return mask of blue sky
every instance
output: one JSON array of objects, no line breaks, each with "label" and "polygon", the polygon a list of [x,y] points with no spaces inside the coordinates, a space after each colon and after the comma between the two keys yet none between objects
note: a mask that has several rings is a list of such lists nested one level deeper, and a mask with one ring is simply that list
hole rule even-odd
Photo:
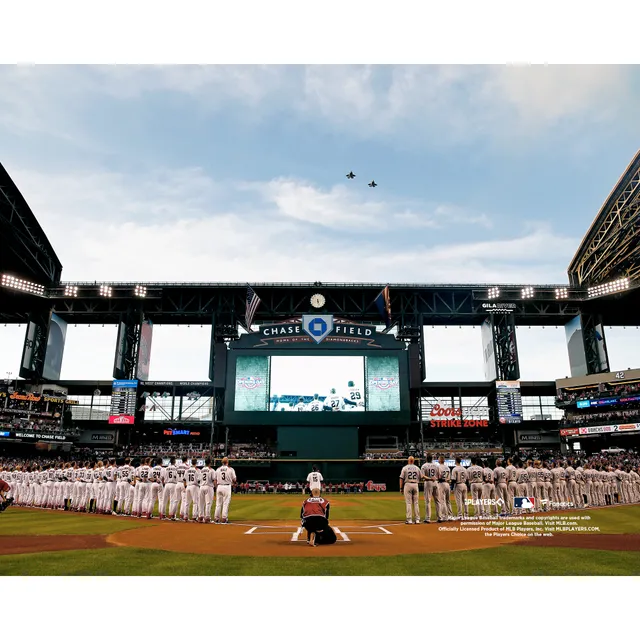
[{"label": "blue sky", "polygon": [[[635,66],[276,66],[118,67],[0,67],[0,158],[33,209],[64,265],[64,280],[217,281],[315,281],[564,283],[568,264],[600,206],[638,148],[640,73]],[[343,176],[352,169],[358,176],[353,182]],[[374,190],[365,186],[372,178],[380,185]]]}]

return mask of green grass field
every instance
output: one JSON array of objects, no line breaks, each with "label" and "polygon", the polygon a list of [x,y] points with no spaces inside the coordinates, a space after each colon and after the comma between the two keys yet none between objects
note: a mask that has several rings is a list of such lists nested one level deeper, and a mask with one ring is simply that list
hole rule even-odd
[{"label": "green grass field", "polygon": [[[0,556],[0,575],[221,575],[316,575],[320,576],[361,575],[640,575],[640,552],[507,546],[498,548],[457,552],[381,557],[299,558],[273,557],[211,556],[130,548],[115,548]],[[101,517],[45,511],[27,511],[11,508],[0,515],[0,546],[4,535],[67,535],[108,534],[132,528],[154,526],[154,521]],[[404,502],[398,493],[357,495],[334,496],[334,521],[360,519],[381,522],[404,521]],[[235,523],[282,519],[292,523],[297,523],[301,496],[296,495],[233,496],[230,514]],[[592,519],[587,524],[600,528],[601,533],[640,533],[640,505],[581,512]]]}]

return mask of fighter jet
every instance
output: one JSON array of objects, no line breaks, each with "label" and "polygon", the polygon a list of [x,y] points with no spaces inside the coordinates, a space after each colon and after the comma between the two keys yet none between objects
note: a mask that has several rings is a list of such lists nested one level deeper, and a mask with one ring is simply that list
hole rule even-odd
[{"label": "fighter jet", "polygon": [[368,184],[369,187],[375,188],[378,185],[374,182],[376,181],[373,181]]},{"label": "fighter jet", "polygon": [[356,177],[354,173],[352,171],[345,175],[349,179],[354,179]]}]

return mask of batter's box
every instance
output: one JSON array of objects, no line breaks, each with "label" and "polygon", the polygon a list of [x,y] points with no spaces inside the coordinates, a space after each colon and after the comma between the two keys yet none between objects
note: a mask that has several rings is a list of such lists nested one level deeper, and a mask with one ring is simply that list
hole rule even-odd
[{"label": "batter's box", "polygon": [[[290,527],[284,526],[280,527],[256,525],[245,531],[245,535],[267,535],[290,536],[290,542],[306,542],[306,537],[304,527]],[[337,542],[352,542],[349,536],[368,535],[393,535],[391,531],[380,525],[372,525],[360,527],[351,525],[348,531],[342,531],[339,527],[333,526],[335,532],[337,537]]]}]

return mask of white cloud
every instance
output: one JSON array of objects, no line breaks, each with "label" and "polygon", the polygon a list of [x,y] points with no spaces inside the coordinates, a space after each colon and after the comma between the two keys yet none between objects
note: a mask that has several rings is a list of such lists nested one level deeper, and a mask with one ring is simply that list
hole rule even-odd
[{"label": "white cloud", "polygon": [[[14,179],[32,207],[64,265],[64,280],[258,281],[467,282],[564,282],[563,272],[578,242],[576,238],[558,237],[547,227],[532,227],[516,238],[447,242],[439,229],[463,223],[466,213],[452,205],[436,206],[420,215],[401,202],[355,196],[341,186],[325,190],[292,179],[238,186],[220,186],[198,168],[131,176],[109,173],[73,173],[47,174],[11,168]],[[416,222],[433,220],[435,227],[426,234],[415,233]],[[397,222],[404,215],[405,229]],[[480,225],[488,220],[479,216]],[[467,222],[478,214],[470,213]]]},{"label": "white cloud", "polygon": [[143,97],[160,93],[172,93],[188,97],[196,114],[228,107],[240,112],[247,126],[275,114],[320,122],[357,139],[384,138],[391,144],[428,144],[437,147],[465,144],[483,138],[499,144],[519,144],[523,135],[530,139],[551,128],[559,135],[576,134],[586,126],[604,122],[637,130],[634,112],[638,101],[631,88],[633,67],[585,65],[489,66],[443,66],[439,65],[377,66],[323,65],[299,66],[168,65],[142,66],[115,65],[94,67],[0,67],[0,124],[15,132],[41,132],[89,146],[97,136],[82,129],[80,116],[97,100],[111,99],[132,104]]}]

